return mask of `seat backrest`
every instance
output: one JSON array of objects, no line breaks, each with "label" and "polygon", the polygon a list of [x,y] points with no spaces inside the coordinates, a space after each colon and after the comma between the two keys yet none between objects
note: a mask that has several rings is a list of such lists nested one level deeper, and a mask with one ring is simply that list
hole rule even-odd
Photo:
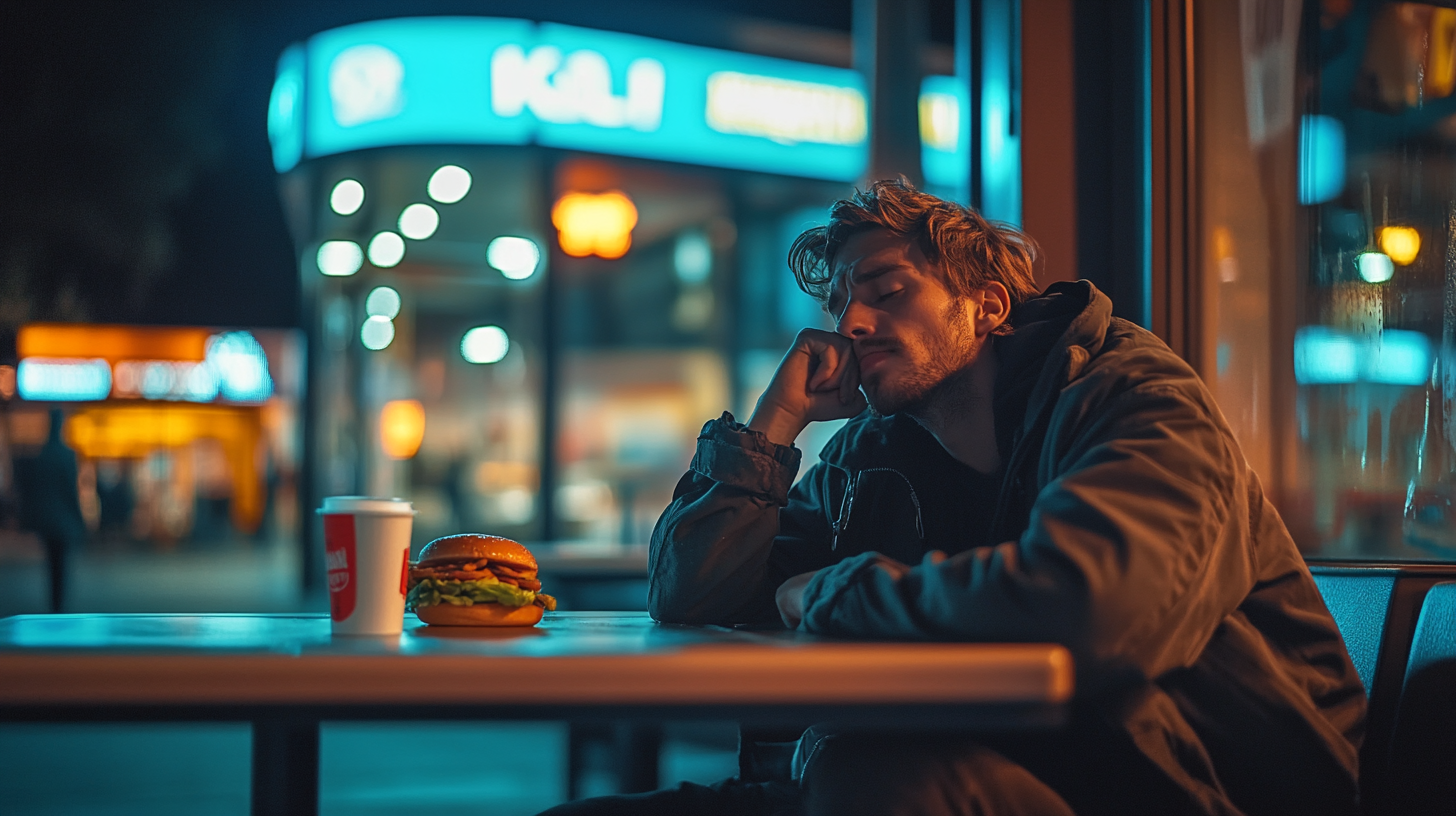
[{"label": "seat backrest", "polygon": [[1414,633],[1390,743],[1388,777],[1389,813],[1456,813],[1456,582],[1444,582],[1433,585],[1424,598]]},{"label": "seat backrest", "polygon": [[1338,627],[1367,695],[1371,695],[1391,598],[1398,572],[1393,569],[1355,569],[1321,570],[1317,568],[1310,571]]}]

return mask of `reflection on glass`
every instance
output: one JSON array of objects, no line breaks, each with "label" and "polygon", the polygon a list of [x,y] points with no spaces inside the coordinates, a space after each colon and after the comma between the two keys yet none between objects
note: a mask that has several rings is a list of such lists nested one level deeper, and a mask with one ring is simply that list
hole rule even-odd
[{"label": "reflection on glass", "polygon": [[1303,550],[1312,555],[1371,558],[1456,558],[1456,382],[1450,349],[1456,340],[1456,269],[1448,259],[1456,216],[1456,96],[1456,10],[1420,3],[1287,3],[1262,0],[1237,4],[1196,4],[1198,48],[1207,64],[1198,72],[1199,132],[1207,315],[1205,345],[1219,403]]}]

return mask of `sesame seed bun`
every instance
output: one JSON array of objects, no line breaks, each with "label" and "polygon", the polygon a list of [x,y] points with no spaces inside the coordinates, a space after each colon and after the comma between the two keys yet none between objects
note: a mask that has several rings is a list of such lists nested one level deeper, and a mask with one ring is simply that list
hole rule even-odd
[{"label": "sesame seed bun", "polygon": [[474,533],[466,533],[437,538],[423,547],[419,555],[418,566],[427,567],[437,563],[465,559],[476,560],[484,558],[535,572],[538,568],[536,559],[522,544],[508,538]]}]

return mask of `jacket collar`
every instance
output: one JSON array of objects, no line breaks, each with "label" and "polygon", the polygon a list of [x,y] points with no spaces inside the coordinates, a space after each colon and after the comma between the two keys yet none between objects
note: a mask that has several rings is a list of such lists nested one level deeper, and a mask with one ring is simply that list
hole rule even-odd
[{"label": "jacket collar", "polygon": [[[1020,424],[1018,439],[1031,432],[1064,386],[1079,376],[1088,361],[1099,353],[1112,320],[1112,302],[1088,280],[1054,283],[1037,297],[1020,304],[1012,314],[1013,333],[994,339],[1001,375],[997,380],[996,412],[999,439],[1003,424],[1010,430]],[[916,471],[941,459],[955,462],[932,435],[909,416],[875,417],[867,411],[854,418],[824,446],[819,458],[829,464],[852,471],[866,467],[890,467]]]}]

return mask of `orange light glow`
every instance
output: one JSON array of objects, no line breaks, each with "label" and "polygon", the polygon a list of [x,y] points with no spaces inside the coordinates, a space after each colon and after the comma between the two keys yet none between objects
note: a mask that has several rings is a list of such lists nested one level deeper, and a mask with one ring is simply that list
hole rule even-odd
[{"label": "orange light glow", "polygon": [[388,456],[395,459],[409,459],[416,454],[422,442],[425,428],[425,414],[422,404],[416,400],[395,400],[386,403],[381,410],[380,419],[380,436],[383,449]]},{"label": "orange light glow", "polygon": [[265,487],[258,466],[258,450],[262,437],[261,415],[257,407],[170,404],[156,405],[100,405],[82,410],[65,421],[64,437],[79,454],[88,458],[142,458],[158,448],[180,448],[204,438],[219,440],[224,450],[233,486],[230,514],[235,527],[246,532],[255,531],[262,520]]},{"label": "orange light glow", "polygon": [[146,327],[103,325],[31,323],[21,327],[16,340],[18,357],[69,358],[102,358],[110,362],[139,359],[169,361],[201,362],[205,359],[207,341],[211,333],[202,328]]},{"label": "orange light glow", "polygon": [[1386,227],[1380,230],[1379,236],[1381,249],[1395,264],[1404,266],[1413,263],[1419,252],[1421,243],[1419,233],[1413,227]]},{"label": "orange light glow", "polygon": [[555,204],[552,211],[552,222],[559,232],[559,243],[565,253],[574,257],[584,257],[595,254],[603,258],[613,259],[622,257],[631,246],[631,232],[638,220],[638,211],[632,201],[622,192],[613,190],[602,194],[575,192],[565,193]]}]

